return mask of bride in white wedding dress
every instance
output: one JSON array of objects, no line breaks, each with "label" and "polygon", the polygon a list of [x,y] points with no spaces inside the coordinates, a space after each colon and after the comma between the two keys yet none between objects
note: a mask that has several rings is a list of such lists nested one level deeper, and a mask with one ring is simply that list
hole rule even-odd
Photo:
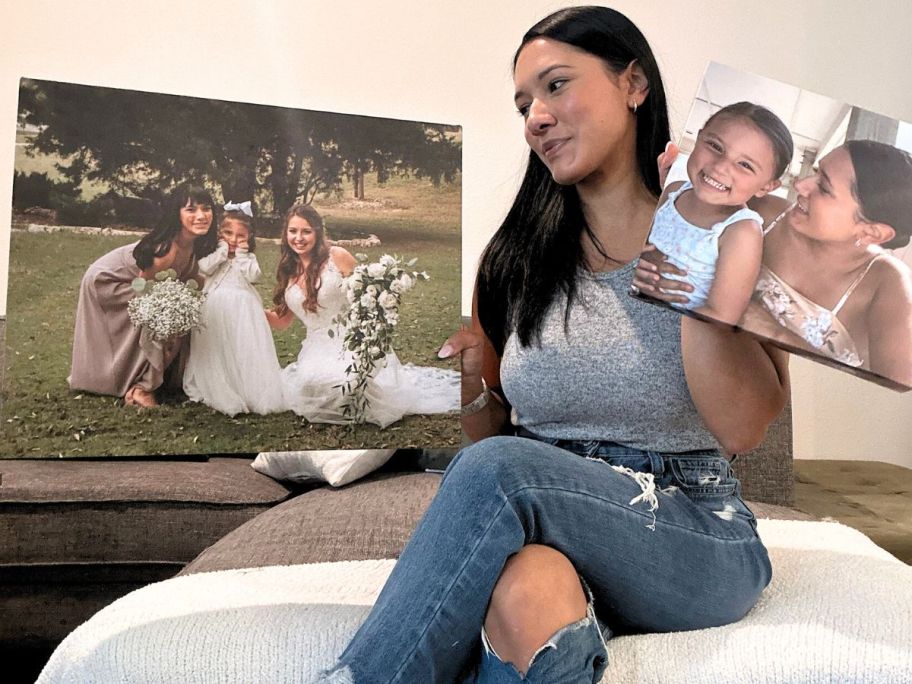
[{"label": "bride in white wedding dress", "polygon": [[[277,285],[274,293],[275,308],[266,314],[270,324],[277,329],[287,328],[297,317],[308,330],[297,359],[282,370],[282,389],[288,408],[311,422],[340,424],[350,422],[343,412],[345,402],[340,386],[346,379],[345,369],[351,364],[351,355],[343,347],[344,333],[331,321],[350,307],[343,288],[343,278],[351,274],[356,264],[354,257],[342,247],[328,247],[322,218],[311,205],[298,204],[286,214],[282,242]],[[460,397],[460,379],[457,371],[401,363],[392,351],[386,358],[386,364],[371,377],[365,395],[369,403],[364,420],[383,428],[409,414],[458,413]]]}]

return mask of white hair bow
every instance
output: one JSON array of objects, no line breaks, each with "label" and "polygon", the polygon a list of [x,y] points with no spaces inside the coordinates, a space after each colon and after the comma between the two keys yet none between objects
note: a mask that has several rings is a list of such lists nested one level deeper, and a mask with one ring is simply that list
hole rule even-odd
[{"label": "white hair bow", "polygon": [[245,202],[234,204],[236,203],[229,202],[224,205],[224,211],[236,211],[241,212],[252,218],[253,216],[251,201],[245,201]]}]

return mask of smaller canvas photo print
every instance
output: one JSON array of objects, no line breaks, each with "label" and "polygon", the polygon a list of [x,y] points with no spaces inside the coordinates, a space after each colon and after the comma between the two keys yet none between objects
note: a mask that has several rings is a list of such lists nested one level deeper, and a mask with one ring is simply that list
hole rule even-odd
[{"label": "smaller canvas photo print", "polygon": [[912,388],[912,252],[909,247],[912,223],[912,125],[786,84],[712,62],[708,67],[678,145],[669,147],[659,164],[667,175],[642,258],[656,268],[639,268],[631,293],[654,303],[670,306],[684,314],[740,328],[790,351],[903,392]]},{"label": "smaller canvas photo print", "polygon": [[332,449],[458,446],[460,442],[458,361],[437,359],[436,351],[460,322],[461,128],[452,125],[323,112],[22,78],[19,94],[11,240],[6,318],[0,454],[8,457],[172,455]]}]

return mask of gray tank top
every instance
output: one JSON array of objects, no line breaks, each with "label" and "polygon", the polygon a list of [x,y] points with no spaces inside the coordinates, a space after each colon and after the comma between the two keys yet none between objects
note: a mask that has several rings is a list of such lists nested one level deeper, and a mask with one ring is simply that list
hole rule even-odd
[{"label": "gray tank top", "polygon": [[567,334],[564,329],[565,299],[559,298],[545,316],[540,346],[521,347],[515,334],[508,338],[500,367],[503,392],[514,408],[514,423],[546,438],[611,441],[640,449],[669,452],[720,448],[718,443],[705,427],[690,397],[683,370],[680,343],[681,315],[637,300],[627,294],[635,266],[633,262],[617,270],[604,273],[581,272],[578,281],[578,301],[572,306]]}]

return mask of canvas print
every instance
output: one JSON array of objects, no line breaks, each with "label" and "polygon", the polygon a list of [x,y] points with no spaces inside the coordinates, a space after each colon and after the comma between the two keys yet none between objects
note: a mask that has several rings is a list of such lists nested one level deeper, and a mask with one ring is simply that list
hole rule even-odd
[{"label": "canvas print", "polygon": [[349,448],[444,447],[459,445],[459,372],[455,361],[437,359],[436,349],[459,325],[461,130],[458,126],[284,108],[27,79],[20,83],[9,275],[0,453],[9,456],[98,456],[248,452]]},{"label": "canvas print", "polygon": [[912,389],[912,252],[908,247],[912,226],[912,125],[785,84],[712,62],[707,69],[677,150],[669,149],[661,163],[665,167],[673,159],[642,258],[657,269],[639,268],[631,293],[690,315],[741,328],[793,352],[901,391]]}]

